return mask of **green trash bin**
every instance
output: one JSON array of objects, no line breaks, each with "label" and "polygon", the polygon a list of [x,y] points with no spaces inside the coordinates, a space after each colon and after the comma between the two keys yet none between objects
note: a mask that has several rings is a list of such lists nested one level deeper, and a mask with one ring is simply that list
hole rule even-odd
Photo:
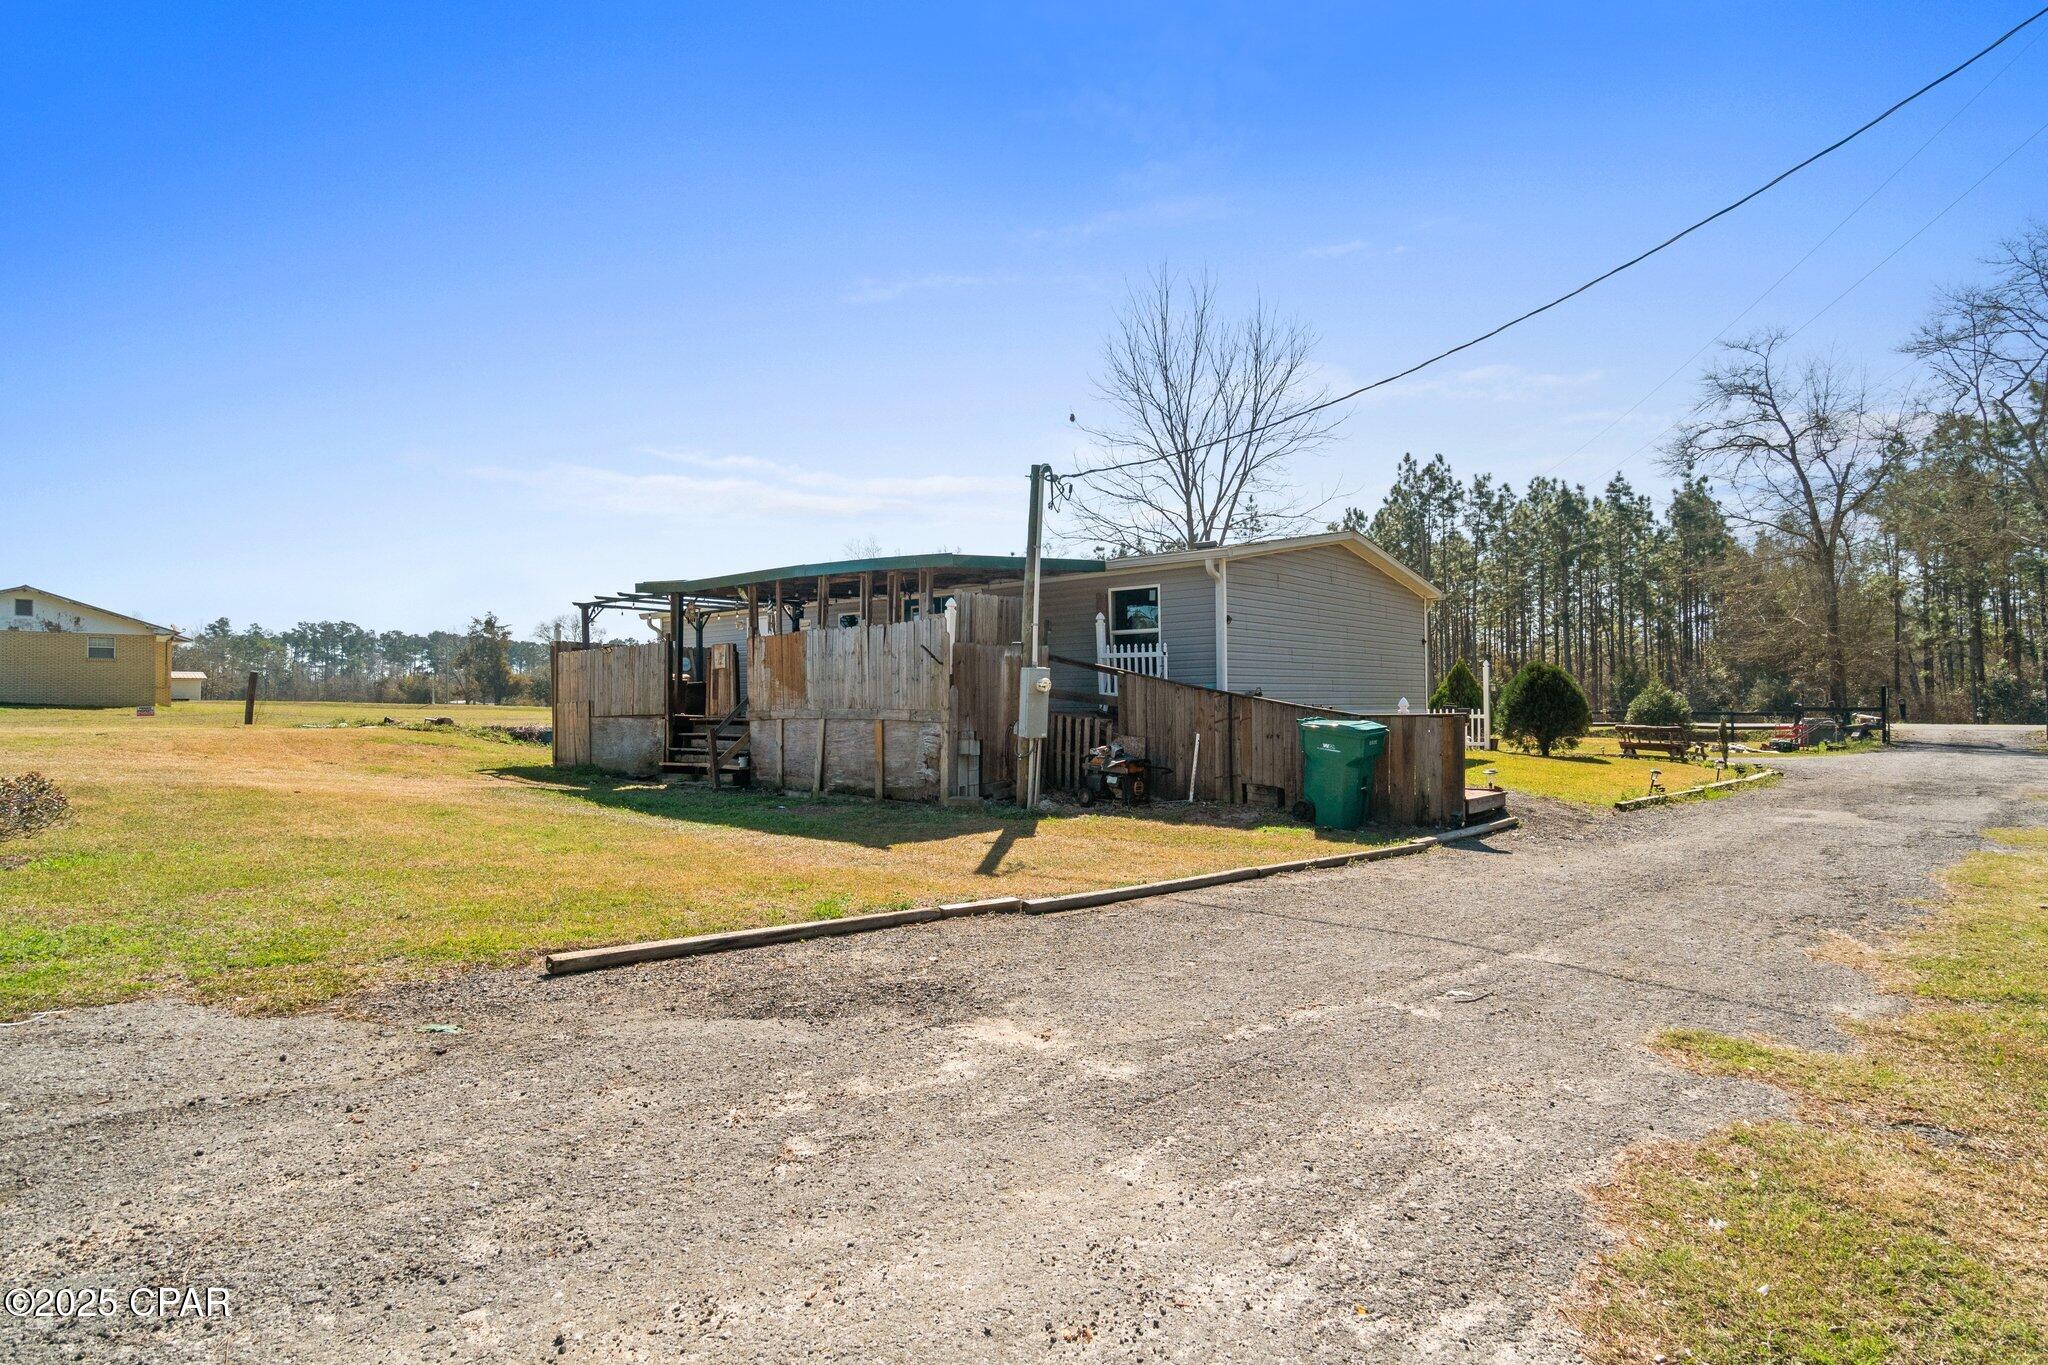
[{"label": "green trash bin", "polygon": [[1355,829],[1366,824],[1375,764],[1385,749],[1389,729],[1384,725],[1365,719],[1309,718],[1299,722],[1304,768],[1304,805],[1310,807],[1315,825],[1328,828]]}]

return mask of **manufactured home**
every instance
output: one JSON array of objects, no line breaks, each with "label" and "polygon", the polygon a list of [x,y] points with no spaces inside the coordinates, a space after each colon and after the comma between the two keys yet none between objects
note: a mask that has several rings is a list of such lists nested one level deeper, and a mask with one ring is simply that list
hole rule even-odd
[{"label": "manufactured home", "polygon": [[[1060,707],[1074,709],[1115,694],[1115,677],[1087,666],[1092,663],[1212,688],[1306,705],[1365,712],[1422,706],[1431,686],[1427,660],[1427,612],[1442,594],[1369,538],[1352,530],[1139,556],[1043,560],[1042,642],[1051,655]],[[932,554],[816,564],[698,579],[641,583],[636,591],[656,600],[680,597],[674,616],[694,647],[733,645],[737,653],[742,698],[749,635],[917,619],[969,590],[1021,601],[1023,560],[1015,557]],[[755,631],[748,631],[748,594],[755,602]],[[648,614],[661,627],[667,616]]]},{"label": "manufactured home", "polygon": [[0,593],[0,704],[81,707],[122,707],[166,704],[172,700],[171,659],[178,631],[25,584]]}]

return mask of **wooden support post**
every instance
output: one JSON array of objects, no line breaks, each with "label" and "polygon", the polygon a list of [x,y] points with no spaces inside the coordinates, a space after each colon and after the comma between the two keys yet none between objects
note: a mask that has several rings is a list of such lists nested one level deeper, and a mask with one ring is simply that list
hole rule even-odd
[{"label": "wooden support post", "polygon": [[858,577],[858,589],[860,596],[858,615],[859,624],[866,627],[870,622],[870,612],[873,589],[873,571],[861,571]]},{"label": "wooden support post", "polygon": [[747,615],[746,638],[750,643],[757,637],[759,622],[759,590],[757,584],[749,583],[746,592]]},{"label": "wooden support post", "polygon": [[260,675],[260,670],[250,670],[247,677],[244,722],[245,726],[253,725],[257,692]]},{"label": "wooden support post", "polygon": [[876,799],[886,799],[886,757],[885,748],[886,738],[885,719],[878,718],[873,722],[875,755],[874,768],[874,795]]},{"label": "wooden support post", "polygon": [[773,629],[771,633],[780,634],[786,630],[783,614],[783,581],[778,578],[773,585],[773,600],[772,613]]},{"label": "wooden support post", "polygon": [[891,569],[887,572],[885,581],[887,602],[885,619],[888,624],[896,624],[903,619],[901,611],[901,571]]},{"label": "wooden support post", "polygon": [[816,585],[816,618],[813,629],[829,629],[835,624],[830,615],[830,577],[825,575],[819,575]]},{"label": "wooden support post", "polygon": [[816,758],[812,791],[814,795],[822,792],[824,788],[826,753],[826,728],[828,723],[824,715],[818,716],[818,726],[816,742]]}]

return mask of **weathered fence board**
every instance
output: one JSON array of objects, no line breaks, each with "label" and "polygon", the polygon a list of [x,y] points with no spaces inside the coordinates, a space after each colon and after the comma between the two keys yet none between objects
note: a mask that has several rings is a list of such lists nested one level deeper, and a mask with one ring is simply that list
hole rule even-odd
[{"label": "weathered fence board", "polygon": [[945,618],[935,616],[914,621],[800,632],[756,638],[748,660],[750,748],[758,778],[783,788],[856,792],[910,799],[932,799],[940,794],[943,737],[951,718],[951,640]]},{"label": "weathered fence board", "polygon": [[1023,657],[1021,644],[955,642],[953,648],[953,697],[951,790],[956,793],[967,791],[958,763],[963,750],[977,751],[978,779],[971,794],[990,796],[1012,794],[1016,781],[1015,729],[1019,672]]},{"label": "weathered fence board", "polygon": [[552,652],[552,701],[555,763],[560,766],[591,765],[622,772],[654,772],[664,751],[668,678],[666,645],[655,643],[588,646],[557,645]]},{"label": "weathered fence board", "polygon": [[1108,717],[1092,714],[1056,713],[1051,716],[1043,763],[1043,787],[1050,791],[1073,791],[1081,786],[1085,761],[1090,750],[1110,742],[1115,732],[1114,724]]},{"label": "weathered fence board", "polygon": [[1375,719],[1390,729],[1386,752],[1376,766],[1372,806],[1374,819],[1405,825],[1457,825],[1464,817],[1464,724],[1461,712],[1364,715],[1231,693],[1130,673],[1121,674],[1116,734],[1142,739],[1149,761],[1169,768],[1154,784],[1155,794],[1185,797],[1192,777],[1197,800],[1269,802],[1289,807],[1302,796],[1303,774],[1298,722],[1313,715]]},{"label": "weathered fence board", "polygon": [[1023,627],[1023,605],[1021,597],[997,596],[980,593],[962,593],[955,597],[953,606],[957,629],[956,638],[961,642],[996,645],[1021,643]]}]

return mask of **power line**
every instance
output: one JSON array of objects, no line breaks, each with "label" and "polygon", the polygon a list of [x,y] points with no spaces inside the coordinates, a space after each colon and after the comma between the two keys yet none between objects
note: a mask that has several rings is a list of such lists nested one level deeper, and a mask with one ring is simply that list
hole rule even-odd
[{"label": "power line", "polygon": [[1182,449],[1082,471],[1064,477],[1074,480],[1192,455],[1232,441],[1243,440],[1322,411],[1409,376],[1497,336],[1564,303],[1665,250],[1704,227],[1746,205],[1790,177],[1850,143],[1912,103],[1979,62],[2048,13],[2045,5],[1965,60],[1899,100],[1847,134],[1791,166],[1758,187],[1673,234],[1657,244],[1560,295],[1486,331],[1394,373],[1261,424]]},{"label": "power line", "polygon": [[[2048,131],[2048,123],[2043,123],[1825,305],[1786,335],[1788,341],[1798,335],[1847,297],[1960,204],[1995,174]],[[1609,479],[1628,466],[1672,429],[1668,427],[1632,450],[1602,476]],[[1879,381],[1879,389],[1886,387],[1918,362],[1910,359]]]},{"label": "power line", "polygon": [[[1577,447],[1542,470],[1535,477],[1547,476],[1579,456],[1626,420],[1678,376],[1692,367],[1705,352],[1766,300],[1868,206],[2030,51],[2038,38],[2017,53],[1966,100],[1910,154],[1753,300],[1619,415]],[[1622,460],[1624,465],[1640,451],[1640,447]]]}]

